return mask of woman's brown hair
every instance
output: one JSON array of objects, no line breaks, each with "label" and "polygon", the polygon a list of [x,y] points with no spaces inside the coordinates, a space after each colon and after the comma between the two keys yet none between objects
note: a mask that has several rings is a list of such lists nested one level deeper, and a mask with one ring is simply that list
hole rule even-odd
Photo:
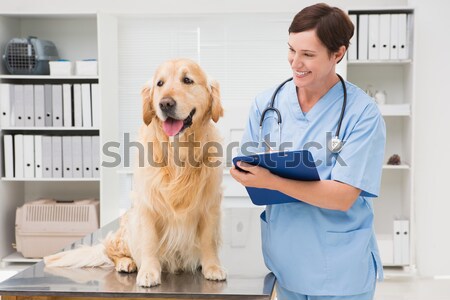
[{"label": "woman's brown hair", "polygon": [[318,37],[328,50],[330,54],[338,51],[341,46],[345,46],[348,50],[350,40],[354,33],[354,26],[349,17],[344,11],[336,7],[332,7],[324,3],[319,3],[303,9],[295,16],[289,28],[289,34],[312,30],[315,30]]}]

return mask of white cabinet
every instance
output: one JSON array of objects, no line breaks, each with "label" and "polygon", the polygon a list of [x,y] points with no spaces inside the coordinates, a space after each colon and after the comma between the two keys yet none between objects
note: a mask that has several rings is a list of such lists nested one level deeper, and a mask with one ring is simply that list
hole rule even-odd
[{"label": "white cabinet", "polygon": [[[379,198],[374,199],[375,223],[375,229],[380,248],[382,260],[385,266],[407,266],[411,267],[415,265],[413,248],[414,225],[413,174],[414,170],[413,153],[414,100],[413,89],[414,67],[413,52],[413,21],[414,11],[410,9],[368,10],[349,10],[353,20],[358,20],[357,27],[357,35],[352,46],[358,49],[358,54],[349,54],[347,73],[348,80],[354,83],[376,98],[381,112],[384,117],[386,125],[386,144],[381,189]],[[400,165],[387,165],[389,158],[395,154],[399,155],[401,160]],[[392,50],[383,53],[383,45]],[[384,22],[390,22],[390,26],[385,26]],[[366,46],[359,45],[364,42],[368,42]],[[363,37],[367,33],[369,38]],[[399,227],[399,223],[406,224]],[[366,48],[369,53],[364,52]]]},{"label": "white cabinet", "polygon": [[[53,176],[46,178],[37,178],[35,172],[28,176],[6,176],[4,154],[4,136],[45,136],[54,142],[55,150],[49,158],[53,159],[58,151],[61,156],[63,137],[83,136],[86,141],[92,136],[100,136],[100,126],[82,126],[73,124],[69,127],[65,127],[57,122],[52,124],[56,126],[36,126],[28,124],[18,126],[12,122],[8,126],[5,122],[0,129],[1,152],[0,211],[0,218],[2,222],[0,229],[0,260],[13,253],[15,212],[16,208],[26,202],[41,198],[53,198],[63,200],[67,200],[91,198],[100,198],[100,174],[94,175],[100,171],[99,167],[89,176],[93,170],[91,165],[89,170],[80,169],[82,176],[68,177],[63,174],[61,157],[61,165],[57,166],[61,176]],[[97,18],[95,14],[57,15],[8,15],[2,14],[0,18],[0,51],[3,56],[7,42],[14,38],[26,38],[32,35],[40,39],[52,41],[58,50],[60,58],[72,61],[98,58],[97,33]],[[3,60],[1,63],[0,84],[21,87],[27,85],[33,92],[37,86],[60,87],[85,86],[89,92],[91,85],[99,85],[99,75],[89,76],[11,75],[7,73]],[[20,260],[15,256],[11,256],[4,261],[12,262]],[[69,102],[73,113],[74,99],[70,98]],[[86,148],[87,153],[93,153],[92,144],[90,149]],[[100,153],[100,146],[97,142],[98,148],[96,153]],[[33,142],[30,147],[35,147]]]}]

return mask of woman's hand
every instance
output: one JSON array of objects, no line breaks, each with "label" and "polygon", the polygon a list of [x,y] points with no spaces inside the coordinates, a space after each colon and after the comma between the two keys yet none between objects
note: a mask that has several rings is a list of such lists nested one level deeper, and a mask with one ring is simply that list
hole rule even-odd
[{"label": "woman's hand", "polygon": [[239,170],[234,166],[230,171],[231,176],[237,181],[243,185],[247,187],[264,188],[268,189],[272,189],[274,181],[278,176],[274,175],[268,170],[264,168],[258,166],[254,166],[250,164],[240,161],[238,163],[238,167],[243,170],[248,172],[243,172]]}]

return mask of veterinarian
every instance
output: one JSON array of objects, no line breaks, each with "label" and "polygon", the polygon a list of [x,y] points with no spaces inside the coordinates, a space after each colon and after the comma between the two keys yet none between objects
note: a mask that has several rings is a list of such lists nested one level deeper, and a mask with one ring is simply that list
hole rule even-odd
[{"label": "veterinarian", "polygon": [[[249,151],[248,145],[256,142],[259,146],[255,151],[268,150],[268,146],[279,150],[279,144],[290,145],[286,150],[307,149],[313,154],[321,181],[298,181],[279,177],[262,168],[243,163],[238,165],[248,173],[242,172],[235,168],[231,169],[231,175],[244,186],[277,190],[299,200],[293,203],[268,205],[261,216],[262,248],[266,266],[276,275],[278,299],[351,299],[360,300],[373,299],[377,279],[383,279],[382,266],[373,227],[373,199],[379,192],[385,141],[385,124],[375,102],[359,88],[351,83],[340,80],[334,69],[345,54],[354,31],[354,27],[349,18],[342,10],[323,4],[317,4],[305,8],[295,16],[289,28],[288,45],[288,60],[292,70],[293,80],[281,85],[276,95],[274,105],[279,111],[282,122],[277,126],[279,118],[274,110],[270,110],[260,119],[265,109],[270,105],[271,99],[278,85],[258,95],[252,105],[241,147],[241,152]],[[342,144],[334,150],[332,144],[335,133]],[[260,131],[259,121],[264,121]]]}]

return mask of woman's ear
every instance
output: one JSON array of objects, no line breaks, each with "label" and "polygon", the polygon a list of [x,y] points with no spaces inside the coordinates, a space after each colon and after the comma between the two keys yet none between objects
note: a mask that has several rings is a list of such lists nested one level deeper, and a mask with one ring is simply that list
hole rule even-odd
[{"label": "woman's ear", "polygon": [[154,117],[155,117],[155,112],[153,108],[152,101],[152,89],[153,79],[151,79],[142,90],[141,93],[143,108],[143,120],[146,125],[149,125]]},{"label": "woman's ear", "polygon": [[219,83],[214,80],[210,80],[209,84],[211,91],[211,117],[213,121],[217,123],[220,117],[222,117],[224,112],[223,108],[221,104],[220,89]]},{"label": "woman's ear", "polygon": [[335,57],[336,63],[339,63],[343,58],[345,54],[347,49],[346,48],[345,46],[341,46],[338,51],[334,53]]}]

